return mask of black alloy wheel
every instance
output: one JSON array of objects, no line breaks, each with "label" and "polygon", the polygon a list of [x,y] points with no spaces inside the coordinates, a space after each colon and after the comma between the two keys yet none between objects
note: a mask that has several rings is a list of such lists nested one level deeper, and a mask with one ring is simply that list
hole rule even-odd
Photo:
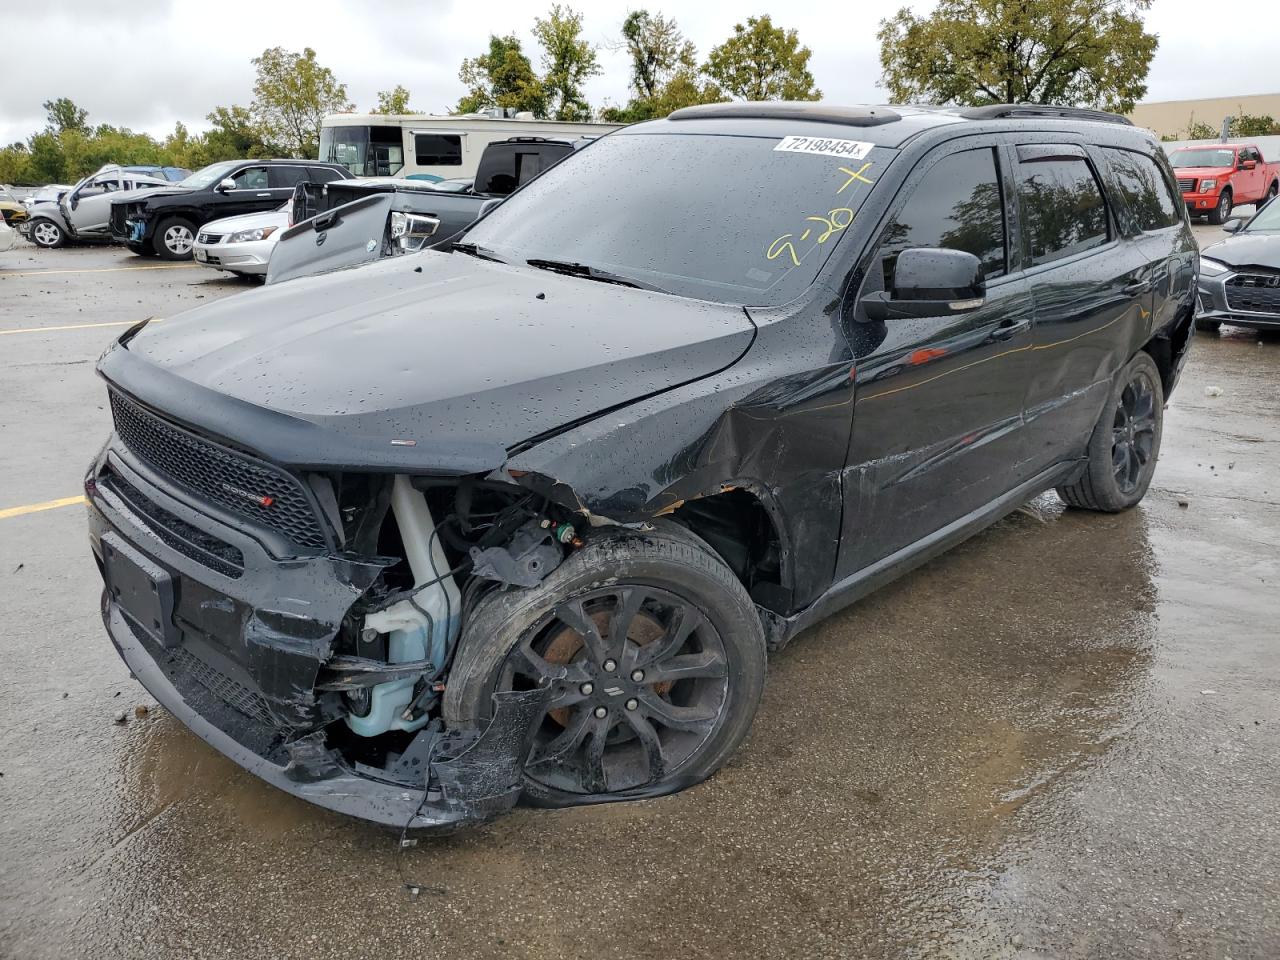
[{"label": "black alloy wheel", "polygon": [[1146,370],[1137,373],[1124,387],[1116,407],[1112,435],[1112,461],[1117,485],[1123,494],[1130,495],[1137,489],[1146,467],[1155,453],[1156,420],[1154,387]]}]

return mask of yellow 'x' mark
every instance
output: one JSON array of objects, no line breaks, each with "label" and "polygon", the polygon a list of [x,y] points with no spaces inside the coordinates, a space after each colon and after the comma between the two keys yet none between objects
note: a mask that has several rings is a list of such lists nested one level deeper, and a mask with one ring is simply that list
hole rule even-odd
[{"label": "yellow 'x' mark", "polygon": [[862,175],[866,170],[872,166],[872,162],[867,162],[856,172],[842,166],[838,168],[840,172],[847,174],[849,178],[837,191],[837,194],[841,193],[850,185],[856,181],[860,181],[871,185],[875,182]]}]

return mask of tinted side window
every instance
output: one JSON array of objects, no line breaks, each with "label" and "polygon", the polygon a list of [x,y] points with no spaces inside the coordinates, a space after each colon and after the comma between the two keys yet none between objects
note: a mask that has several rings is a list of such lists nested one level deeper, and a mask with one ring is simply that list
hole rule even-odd
[{"label": "tinted side window", "polygon": [[1056,157],[1047,159],[1022,161],[1019,166],[1018,188],[1019,206],[1033,264],[1042,264],[1105,244],[1108,239],[1108,222],[1106,206],[1096,178],[1088,162],[1082,157]]},{"label": "tinted side window", "polygon": [[1134,226],[1143,231],[1150,231],[1181,223],[1181,201],[1152,157],[1133,151],[1114,148],[1103,148],[1102,152],[1113,174],[1118,191],[1133,220]]},{"label": "tinted side window", "polygon": [[972,253],[981,261],[987,278],[1003,275],[1006,269],[1006,229],[1000,182],[994,150],[986,148],[962,152],[946,157],[933,166],[913,189],[905,205],[896,216],[881,239],[881,252],[886,272],[886,284],[891,284],[892,265],[898,253],[907,248],[950,248]]},{"label": "tinted side window", "polygon": [[307,168],[302,166],[274,166],[269,169],[269,182],[271,188],[292,188],[298,183],[308,179]]},{"label": "tinted side window", "polygon": [[333,168],[327,167],[312,167],[307,169],[309,170],[309,179],[314,182],[323,183],[330,182],[342,178],[341,174]]},{"label": "tinted side window", "polygon": [[462,165],[461,135],[415,134],[414,139],[416,162],[419,166]]}]

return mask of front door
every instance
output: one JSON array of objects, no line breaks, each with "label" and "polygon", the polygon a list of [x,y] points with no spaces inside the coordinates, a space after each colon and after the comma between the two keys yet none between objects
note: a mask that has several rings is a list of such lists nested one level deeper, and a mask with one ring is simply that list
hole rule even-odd
[{"label": "front door", "polygon": [[76,237],[90,237],[106,235],[108,228],[112,198],[120,191],[122,185],[118,174],[107,174],[95,178],[84,184],[67,198],[65,205],[65,213]]},{"label": "front door", "polygon": [[1026,479],[1022,412],[1028,377],[1025,353],[1030,343],[1032,297],[1007,244],[1009,187],[999,152],[990,145],[966,149],[963,141],[927,156],[906,181],[880,233],[857,298],[890,286],[897,253],[909,248],[936,247],[966,250],[981,260],[988,283],[984,305],[966,314],[874,322],[855,304],[848,330],[855,357],[855,413],[845,481],[845,509],[837,579],[844,579],[916,544],[950,523],[977,511]]}]

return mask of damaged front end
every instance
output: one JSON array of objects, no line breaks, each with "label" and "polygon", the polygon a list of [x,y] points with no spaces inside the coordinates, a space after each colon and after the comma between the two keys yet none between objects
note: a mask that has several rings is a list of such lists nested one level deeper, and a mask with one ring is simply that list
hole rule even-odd
[{"label": "damaged front end", "polygon": [[86,478],[91,540],[105,585],[101,613],[114,644],[134,675],[166,708],[211,745],[269,783],[320,806],[396,828],[442,828],[489,818],[510,809],[520,796],[528,736],[557,693],[555,677],[530,690],[495,694],[489,720],[446,725],[440,702],[466,610],[499,584],[534,584],[558,565],[575,536],[567,519],[529,489],[470,476],[435,477],[349,472],[295,473],[181,425],[114,388],[110,400],[117,430]]}]

